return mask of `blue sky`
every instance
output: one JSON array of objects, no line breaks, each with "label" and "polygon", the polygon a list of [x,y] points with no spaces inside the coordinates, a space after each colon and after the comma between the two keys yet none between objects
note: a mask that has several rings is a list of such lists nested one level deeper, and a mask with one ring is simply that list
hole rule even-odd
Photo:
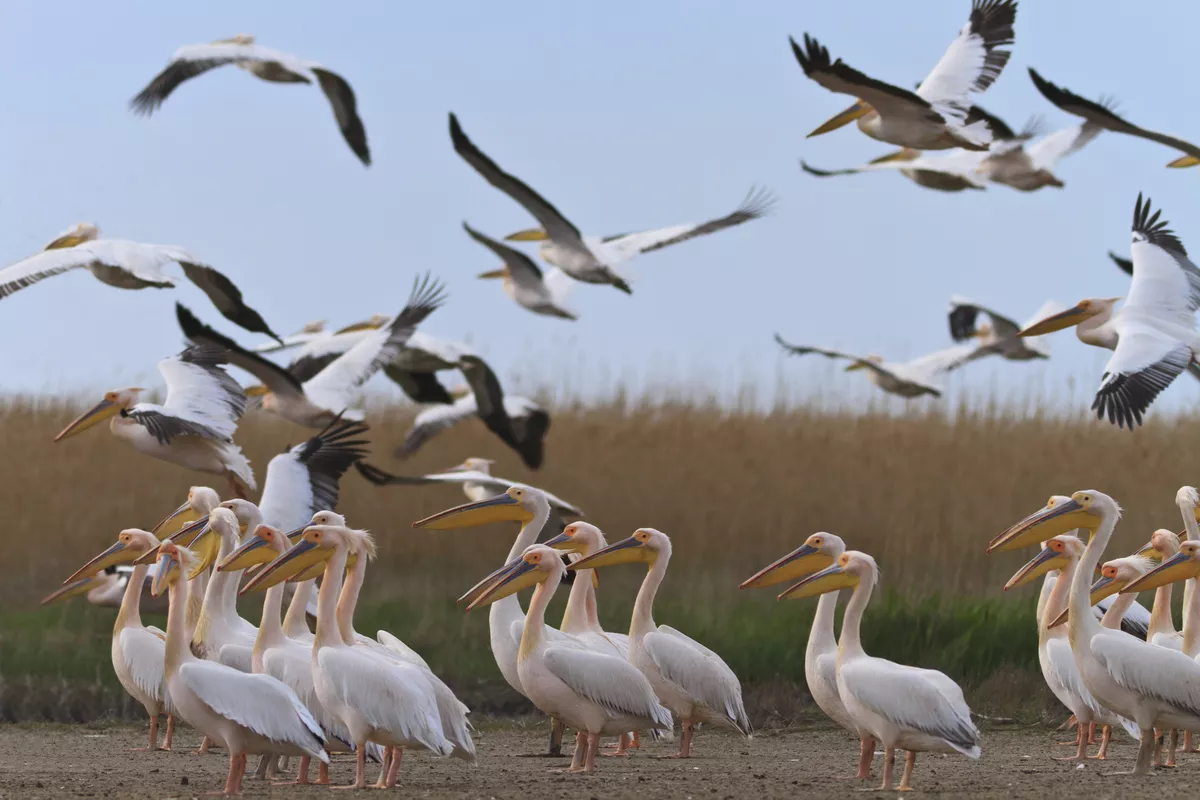
[{"label": "blue sky", "polygon": [[[856,165],[887,150],[851,128],[807,141],[803,135],[848,103],[802,76],[786,40],[810,31],[853,66],[906,87],[929,71],[967,16],[968,0],[919,3],[673,2],[374,3],[12,3],[0,31],[0,98],[7,115],[0,132],[0,263],[14,263],[78,220],[94,221],[111,237],[182,245],[231,276],[276,329],[287,332],[316,317],[340,324],[401,307],[415,273],[430,269],[448,282],[452,298],[424,327],[430,333],[475,344],[510,381],[588,393],[621,379],[636,383],[696,382],[718,391],[747,383],[769,391],[781,375],[792,386],[835,380],[823,393],[859,392],[862,377],[835,374],[823,363],[782,362],[770,336],[904,358],[949,345],[943,311],[957,293],[1025,318],[1046,300],[1124,294],[1127,281],[1106,261],[1106,249],[1126,250],[1134,198],[1146,190],[1187,243],[1200,248],[1199,172],[1165,170],[1174,152],[1148,142],[1107,134],[1059,166],[1067,188],[1024,195],[1000,186],[967,196],[924,191],[895,174],[819,180],[799,172],[799,157],[824,168]],[[1054,129],[1075,121],[1041,99],[1024,72],[1027,66],[1088,97],[1112,94],[1132,121],[1192,140],[1200,139],[1200,110],[1187,99],[1193,70],[1189,4],[1083,0],[1024,1],[1018,14],[1015,56],[981,103],[1016,126],[1036,112]],[[608,233],[704,219],[731,211],[752,184],[766,185],[780,197],[773,217],[636,261],[632,298],[606,287],[576,286],[577,324],[533,316],[506,300],[497,283],[474,278],[496,262],[461,232],[462,220],[497,237],[531,225],[522,209],[483,182],[450,148],[445,117],[452,109],[479,146],[550,199],[588,233]],[[154,362],[180,349],[172,302],[177,298],[248,344],[253,338],[227,326],[196,290],[120,292],[79,273],[51,279],[0,302],[4,391],[101,389],[155,380]],[[253,32],[262,44],[323,62],[355,87],[376,164],[364,170],[342,142],[323,96],[311,87],[269,85],[228,67],[184,85],[148,120],[130,114],[127,103],[182,45]],[[978,389],[1057,385],[1066,378],[1029,365],[988,364],[954,380]],[[1091,385],[1104,361],[1067,335],[1058,335],[1054,367]],[[1197,389],[1183,380],[1168,402],[1189,402]]]}]

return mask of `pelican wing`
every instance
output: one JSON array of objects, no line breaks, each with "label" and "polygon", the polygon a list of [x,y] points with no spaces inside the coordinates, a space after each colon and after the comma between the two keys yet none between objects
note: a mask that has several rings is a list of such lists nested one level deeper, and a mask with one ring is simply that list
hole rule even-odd
[{"label": "pelican wing", "polygon": [[[524,485],[510,480],[471,470],[429,474],[421,476],[408,476],[394,475],[365,462],[357,462],[356,467],[365,479],[377,485],[416,485],[477,483],[498,494],[502,493],[514,485]],[[567,514],[581,517],[585,515],[578,507],[550,493],[540,489],[546,497],[552,508]]]},{"label": "pelican wing", "polygon": [[465,221],[462,226],[469,236],[479,243],[485,246],[504,262],[513,281],[521,286],[537,290],[541,288],[543,283],[543,273],[533,260],[524,253],[489,237],[471,228]]},{"label": "pelican wing", "polygon": [[323,510],[335,510],[339,500],[339,481],[350,466],[366,456],[368,442],[363,438],[369,429],[365,423],[335,419],[318,434],[274,457],[269,463],[260,506],[264,519],[270,524],[286,531],[302,526],[316,513]]},{"label": "pelican wing", "polygon": [[974,0],[969,19],[938,63],[917,89],[917,94],[938,108],[953,108],[960,112],[959,119],[964,121],[970,107],[969,93],[984,91],[995,81],[1009,60],[1011,52],[1004,48],[1014,43],[1014,25],[1017,7],[1017,0]]},{"label": "pelican wing", "polygon": [[[280,681],[292,689],[301,703],[305,705],[325,730],[330,730],[330,720],[321,717],[332,717],[320,703],[316,696],[312,674],[311,649],[303,646],[294,646],[290,643],[286,643],[282,646],[269,647],[263,654],[264,673]],[[318,710],[326,712],[321,715]]]},{"label": "pelican wing", "polygon": [[221,646],[215,660],[223,665],[244,673],[253,673],[253,646],[248,644],[230,643]]},{"label": "pelican wing", "polygon": [[176,307],[177,320],[186,338],[194,345],[208,348],[221,353],[228,363],[250,373],[276,395],[303,396],[301,384],[290,372],[271,361],[243,348],[230,338],[221,334],[202,322],[188,309],[177,302]]},{"label": "pelican wing", "polygon": [[368,333],[364,338],[303,385],[305,393],[313,402],[324,408],[340,411],[348,406],[353,392],[398,355],[419,323],[444,303],[445,297],[443,285],[427,276],[416,280],[407,304],[386,327]]},{"label": "pelican wing", "polygon": [[412,426],[397,451],[398,458],[407,458],[414,454],[429,440],[475,414],[475,401],[473,396],[468,395],[451,405],[440,405],[424,410],[417,415]]},{"label": "pelican wing", "polygon": [[740,205],[730,214],[698,224],[686,224],[654,230],[622,235],[605,239],[605,244],[613,248],[625,259],[639,253],[647,253],[736,226],[769,214],[777,199],[768,191],[752,187]]},{"label": "pelican wing", "polygon": [[1200,159],[1200,147],[1183,140],[1137,126],[1118,115],[1104,104],[1090,101],[1054,84],[1040,76],[1034,69],[1030,67],[1029,74],[1039,92],[1055,105],[1066,112],[1083,118],[1104,129],[1145,139],[1159,143],[1196,157]]},{"label": "pelican wing", "polygon": [[482,358],[472,355],[466,355],[459,360],[461,371],[469,386],[475,399],[476,413],[488,428],[510,447],[519,448],[520,444],[515,434],[513,424],[508,415],[505,405],[505,396],[499,380],[491,368]]},{"label": "pelican wing", "polygon": [[330,364],[378,328],[358,328],[351,331],[342,331],[317,337],[302,347],[287,369],[301,384],[314,377]]},{"label": "pelican wing", "polygon": [[240,386],[220,366],[226,362],[224,352],[213,348],[192,346],[178,355],[159,362],[158,367],[167,384],[167,394],[163,405],[139,403],[124,413],[150,431],[160,443],[166,444],[178,436],[193,435],[229,442],[246,407],[246,397]]},{"label": "pelican wing", "polygon": [[521,180],[504,171],[466,136],[455,115],[451,113],[449,117],[450,132],[455,151],[489,183],[515,200],[537,219],[550,239],[560,244],[584,251],[587,249],[580,231],[552,205]]},{"label": "pelican wing", "polygon": [[523,463],[531,469],[540,469],[544,458],[544,441],[550,427],[551,421],[550,414],[528,398],[506,396],[504,404],[514,432],[515,444],[510,443],[521,457]]},{"label": "pelican wing", "polygon": [[983,313],[989,317],[994,331],[998,337],[1007,339],[1015,337],[1021,328],[1014,320],[988,308],[956,296],[951,301],[949,316],[950,331],[954,342],[964,342],[973,337],[978,331],[976,323],[978,314]]},{"label": "pelican wing", "polygon": [[241,292],[234,283],[219,271],[209,266],[180,260],[180,265],[186,277],[195,285],[200,288],[224,317],[247,331],[264,334],[274,339],[282,345],[283,341],[268,325],[259,313],[245,303]]},{"label": "pelican wing", "polygon": [[327,762],[324,750],[325,737],[322,729],[309,711],[288,686],[268,675],[239,672],[216,662],[196,660],[179,666],[178,676],[202,701],[217,713],[273,741],[290,744]]},{"label": "pelican wing", "polygon": [[800,164],[803,171],[818,177],[828,177],[879,171],[898,171],[907,170],[919,173],[934,173],[956,179],[947,186],[922,184],[928,188],[940,189],[944,191],[953,191],[965,188],[985,189],[987,184],[977,176],[977,170],[989,153],[964,150],[955,150],[935,155],[927,155],[901,150],[876,159],[859,167],[837,170],[823,170],[813,167],[801,159]]},{"label": "pelican wing", "polygon": [[405,395],[415,403],[426,404],[450,404],[455,401],[438,379],[435,372],[421,372],[407,370],[390,363],[383,370],[386,375],[401,388]]},{"label": "pelican wing", "polygon": [[1151,213],[1152,204],[1148,198],[1144,203],[1139,193],[1133,217],[1131,254],[1134,266],[1133,277],[1123,313],[1140,312],[1189,327],[1194,324],[1192,316],[1200,306],[1200,271],[1188,258],[1186,249],[1165,220],[1160,220],[1161,210]]},{"label": "pelican wing", "polygon": [[1123,258],[1117,255],[1113,252],[1109,250],[1108,255],[1115,265],[1129,276],[1133,276],[1134,264],[1132,259]]},{"label": "pelican wing", "polygon": [[50,277],[70,271],[87,267],[93,260],[90,253],[72,248],[43,251],[0,270],[0,298],[6,297],[20,290]]},{"label": "pelican wing", "polygon": [[971,105],[963,124],[969,125],[977,121],[984,121],[992,132],[994,142],[997,143],[1025,138],[1025,131],[1018,135],[1005,121],[978,105]]},{"label": "pelican wing", "polygon": [[1092,651],[1113,679],[1120,685],[1136,694],[1155,699],[1183,713],[1200,717],[1200,665],[1191,658],[1170,648],[1149,645],[1121,632],[1105,630],[1091,639]]},{"label": "pelican wing", "polygon": [[323,67],[312,66],[311,70],[324,94],[330,103],[340,130],[346,142],[364,165],[370,165],[371,160],[365,128],[358,114],[355,94],[349,83],[339,75]]},{"label": "pelican wing", "polygon": [[792,345],[776,334],[775,341],[790,355],[818,354],[834,360],[848,360],[861,367],[891,378],[900,379],[899,375],[882,364],[868,359],[839,351],[816,347]]},{"label": "pelican wing", "polygon": [[163,640],[147,629],[136,627],[127,627],[122,629],[118,635],[118,641],[122,656],[130,669],[131,676],[136,686],[147,695],[159,701],[167,701],[164,668],[165,644]]},{"label": "pelican wing", "polygon": [[732,672],[716,654],[676,631],[666,632],[661,630],[645,635],[642,645],[664,678],[677,686],[688,696],[727,720],[741,732],[747,735],[752,731],[743,706],[740,683]]},{"label": "pelican wing", "polygon": [[[979,732],[974,724],[960,689],[946,678],[942,681],[931,679],[931,671],[902,666],[879,658],[860,658],[850,660],[841,667],[839,683],[852,693],[856,701],[899,727],[915,730],[942,739],[953,748],[972,758],[980,757]],[[955,691],[951,691],[947,683],[953,684]]]},{"label": "pelican wing", "polygon": [[965,344],[930,353],[912,360],[903,364],[904,370],[903,378],[917,382],[931,381],[941,374],[949,372],[969,362],[972,356],[978,349],[975,345]]},{"label": "pelican wing", "polygon": [[380,629],[377,633],[377,641],[405,661],[428,670],[428,665],[420,655],[397,637],[385,630]]},{"label": "pelican wing", "polygon": [[1098,123],[1086,122],[1081,125],[1063,129],[1050,134],[1026,146],[1026,151],[1035,169],[1050,170],[1063,158],[1080,150],[1102,132],[1103,128]]},{"label": "pelican wing", "polygon": [[295,333],[284,336],[281,340],[258,345],[252,348],[253,352],[260,353],[266,353],[279,351],[308,344],[317,338],[326,335],[325,326],[325,320],[307,323],[303,329]]},{"label": "pelican wing", "polygon": [[1186,345],[1148,325],[1129,323],[1122,328],[1115,351],[1106,366],[1092,406],[1100,418],[1106,416],[1114,424],[1132,429],[1142,423],[1144,414],[1156,397],[1188,366],[1192,359],[1191,349]]},{"label": "pelican wing", "polygon": [[[1121,630],[1143,641],[1147,638],[1151,616],[1150,610],[1135,601],[1129,607],[1122,618],[1121,625]],[[1097,618],[1101,618],[1118,596],[1113,595],[1101,600],[1094,608],[1098,611]]]},{"label": "pelican wing", "polygon": [[619,657],[590,651],[549,646],[544,653],[545,667],[578,695],[600,707],[613,717],[641,717],[653,720],[655,728],[670,729],[673,724],[670,712],[659,702],[646,678],[628,661]]},{"label": "pelican wing", "polygon": [[1050,638],[1046,644],[1047,659],[1044,666],[1050,670],[1057,683],[1065,688],[1068,693],[1078,698],[1089,708],[1098,713],[1105,713],[1106,709],[1098,703],[1084,684],[1069,643],[1066,638]]}]

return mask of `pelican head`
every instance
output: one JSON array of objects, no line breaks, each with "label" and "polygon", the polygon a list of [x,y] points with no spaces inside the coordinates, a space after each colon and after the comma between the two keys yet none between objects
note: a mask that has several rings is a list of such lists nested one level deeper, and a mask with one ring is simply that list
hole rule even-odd
[{"label": "pelican head", "polygon": [[873,584],[878,576],[878,566],[872,557],[859,551],[844,551],[832,565],[803,579],[780,594],[777,599],[797,599],[813,597],[847,588],[856,588],[865,577]]},{"label": "pelican head", "polygon": [[490,468],[495,462],[491,459],[472,457],[466,459],[459,464],[444,470],[446,472],[479,472],[490,475]]},{"label": "pelican head", "polygon": [[1137,556],[1159,562],[1174,555],[1179,552],[1181,541],[1179,535],[1169,529],[1158,529],[1152,533],[1149,541],[1134,554]]},{"label": "pelican head", "polygon": [[54,442],[73,436],[123,412],[137,403],[140,394],[145,390],[139,387],[131,387],[125,389],[110,391],[106,393],[102,401],[77,418],[54,438]]},{"label": "pelican head", "polygon": [[859,119],[874,111],[872,107],[860,98],[851,106],[831,118],[810,133],[807,139],[833,131]]},{"label": "pelican head", "polygon": [[247,500],[239,498],[234,498],[220,503],[218,507],[232,511],[238,523],[239,536],[246,534],[251,523],[256,524],[261,521],[261,512],[255,504]]},{"label": "pelican head", "polygon": [[764,587],[784,582],[793,581],[831,566],[846,549],[844,542],[840,537],[824,532],[818,532],[807,538],[803,545],[764,568],[741,584],[739,588]]},{"label": "pelican head", "polygon": [[493,580],[488,589],[467,606],[467,611],[490,604],[502,598],[513,594],[525,588],[544,582],[552,578],[551,586],[556,586],[563,576],[564,568],[562,560],[554,549],[545,545],[533,544],[501,574]]},{"label": "pelican head", "polygon": [[[862,360],[876,364],[884,364],[884,359],[881,355],[875,354],[869,354]],[[866,368],[864,364],[860,362],[855,362],[845,368],[845,372],[860,370]]]},{"label": "pelican head", "polygon": [[198,521],[176,535],[182,541],[191,528],[198,528],[199,531],[188,546],[195,557],[195,564],[188,576],[189,580],[194,579],[205,570],[216,563],[222,543],[228,552],[236,549],[239,543],[241,528],[235,513],[227,507],[219,506],[214,508],[203,522]]},{"label": "pelican head", "polygon": [[1118,297],[1111,298],[1089,298],[1080,301],[1073,307],[1045,318],[1027,327],[1017,334],[1021,337],[1039,336],[1080,324],[1089,319],[1105,315],[1111,315],[1116,305],[1122,298]]},{"label": "pelican head", "polygon": [[1053,570],[1065,568],[1071,560],[1080,556],[1084,548],[1083,542],[1072,534],[1063,534],[1052,537],[1044,542],[1041,552],[1022,567],[1004,586],[1004,591],[1024,585]]},{"label": "pelican head", "polygon": [[63,249],[73,247],[88,241],[93,241],[99,238],[100,232],[99,227],[92,223],[86,222],[77,224],[57,237],[45,246],[44,250]]},{"label": "pelican head", "polygon": [[571,570],[600,568],[625,563],[643,563],[654,565],[661,556],[669,557],[672,550],[670,539],[665,533],[652,528],[639,528],[629,537],[577,561],[567,567]]},{"label": "pelican head", "polygon": [[85,577],[93,576],[111,567],[131,562],[146,553],[151,552],[159,546],[159,540],[150,532],[134,528],[122,530],[114,544],[90,560],[69,577],[64,583],[69,583]]},{"label": "pelican head", "polygon": [[58,589],[45,597],[40,601],[40,605],[47,605],[59,602],[95,591],[107,589],[118,579],[115,570],[111,572],[105,571],[67,582]]},{"label": "pelican head", "polygon": [[309,525],[303,532],[296,544],[269,563],[250,581],[240,590],[239,594],[267,589],[285,580],[295,579],[317,564],[324,565],[340,550],[348,554],[373,557],[375,552],[374,542],[368,531],[349,528],[343,525]]},{"label": "pelican head", "polygon": [[1031,546],[1055,536],[1081,528],[1095,530],[1099,525],[1101,516],[1110,506],[1118,514],[1119,509],[1111,498],[1093,490],[1075,492],[1071,497],[1052,496],[1043,508],[1024,518],[991,540],[987,548],[987,553],[1020,549]]},{"label": "pelican head", "polygon": [[545,230],[538,228],[528,229],[516,232],[505,237],[506,241],[547,241],[549,237]]},{"label": "pelican head", "polygon": [[158,548],[157,566],[151,585],[151,595],[157,598],[170,587],[176,584],[180,577],[194,571],[199,559],[197,555],[188,549],[171,542],[165,542]]},{"label": "pelican head", "polygon": [[545,545],[558,550],[580,554],[597,552],[607,547],[607,542],[601,530],[596,526],[586,522],[578,521],[567,525],[561,533],[545,542]]},{"label": "pelican head", "polygon": [[480,273],[477,277],[481,279],[507,279],[511,277],[509,267],[505,266],[501,268]]},{"label": "pelican head", "polygon": [[205,516],[222,501],[215,490],[206,486],[191,486],[188,492],[187,499],[169,515],[155,526],[151,531],[161,538],[167,538],[177,533],[183,528]]},{"label": "pelican head", "polygon": [[542,505],[548,510],[549,505],[544,493],[531,487],[513,485],[505,493],[484,500],[458,506],[414,522],[412,527],[439,530],[446,530],[477,526],[493,522],[514,521],[525,523],[532,521]]},{"label": "pelican head", "polygon": [[217,565],[217,571],[228,571],[243,570],[256,565],[268,563],[287,550],[292,545],[286,534],[280,530],[264,524],[260,524],[249,539]]},{"label": "pelican head", "polygon": [[1177,553],[1165,559],[1158,565],[1124,587],[1121,593],[1138,592],[1159,587],[1177,581],[1200,577],[1200,541],[1190,540],[1180,545]]}]

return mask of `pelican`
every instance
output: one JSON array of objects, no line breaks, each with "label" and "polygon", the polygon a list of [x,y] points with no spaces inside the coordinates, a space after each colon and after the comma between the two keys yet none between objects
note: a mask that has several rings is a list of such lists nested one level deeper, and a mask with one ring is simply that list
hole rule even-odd
[{"label": "pelican", "polygon": [[[1093,489],[1074,493],[1070,502],[1058,504],[1051,510],[1042,509],[1013,526],[1004,536],[1007,542],[1018,542],[1067,524],[1094,532],[1081,557],[1071,587],[1067,625],[1072,648],[1085,686],[1100,703],[1118,714],[1136,722],[1142,733],[1134,774],[1149,774],[1155,745],[1154,727],[1196,730],[1200,723],[1200,664],[1173,649],[1150,645],[1122,632],[1104,628],[1089,611],[1090,579],[1120,517],[1120,508],[1112,498]],[[1137,580],[1125,587],[1126,593],[1140,587]]]},{"label": "pelican", "polygon": [[[47,605],[63,601],[80,595],[85,596],[89,603],[98,607],[119,608],[134,568],[125,566],[119,567],[107,567],[98,573],[69,582],[39,601],[41,605]],[[148,588],[151,575],[143,578],[143,588]]]},{"label": "pelican", "polygon": [[165,542],[158,550],[157,569],[151,592],[157,597],[167,590],[170,598],[164,667],[168,692],[177,714],[192,726],[228,749],[231,763],[223,794],[239,794],[248,753],[266,754],[307,755],[328,763],[321,727],[289,687],[268,675],[244,673],[218,663],[197,658],[190,649],[186,630],[187,574],[199,566],[195,555],[172,542]]},{"label": "pelican", "polygon": [[843,620],[837,655],[837,684],[840,697],[859,728],[872,731],[885,747],[883,790],[891,790],[896,749],[907,750],[905,766],[898,790],[911,790],[911,777],[918,752],[960,753],[972,759],[980,758],[979,734],[959,686],[944,674],[933,670],[915,668],[868,655],[863,650],[860,638],[860,627],[863,614],[879,574],[877,565],[871,556],[857,551],[846,551],[828,568],[805,578],[784,592],[779,597],[811,597],[846,588],[853,589]]},{"label": "pelican", "polygon": [[1061,129],[1031,142],[1013,141],[995,144],[980,162],[976,174],[989,181],[1002,184],[1019,191],[1031,192],[1047,187],[1061,188],[1066,184],[1053,173],[1059,161],[1083,148],[1105,129],[1099,124],[1089,121],[1082,124]]},{"label": "pelican", "polygon": [[107,392],[102,401],[76,419],[54,438],[55,442],[74,436],[108,419],[111,432],[144,454],[198,471],[225,476],[237,496],[244,496],[256,486],[249,462],[231,438],[245,409],[246,397],[241,388],[221,367],[226,362],[221,352],[210,348],[192,346],[177,355],[159,362],[158,368],[167,386],[167,395],[162,405],[137,401],[144,389],[135,387]]},{"label": "pelican", "polygon": [[570,570],[595,569],[622,563],[646,563],[648,570],[634,606],[629,635],[629,661],[646,676],[659,699],[681,719],[682,737],[678,758],[689,758],[695,723],[708,723],[733,729],[747,737],[752,733],[743,703],[740,684],[736,676],[716,653],[671,627],[655,625],[652,614],[655,595],[665,576],[672,550],[669,536],[655,529],[640,528],[630,537],[570,564]]},{"label": "pelican", "polygon": [[503,262],[504,267],[479,274],[479,279],[501,279],[504,292],[517,304],[534,313],[574,321],[578,316],[565,305],[571,291],[571,280],[562,269],[555,267],[543,272],[532,259],[520,251],[474,230],[464,221],[463,228],[471,238],[488,249]]},{"label": "pelican", "polygon": [[[505,440],[518,454],[529,469],[541,468],[544,457],[544,440],[550,426],[550,413],[534,400],[523,396],[504,394],[502,400],[502,411],[507,416],[511,432],[511,440]],[[452,404],[431,406],[423,410],[416,416],[410,429],[396,452],[397,457],[404,459],[412,456],[432,438],[472,417],[482,417],[477,393],[464,389],[453,392],[458,396]],[[493,409],[485,409],[484,413],[491,415],[498,413]]]},{"label": "pelican", "polygon": [[[1084,683],[1073,655],[1066,629],[1056,624],[1060,615],[1066,613],[1068,592],[1084,545],[1075,534],[1061,534],[1044,541],[1042,551],[1019,570],[1004,587],[1004,592],[1056,570],[1061,572],[1053,581],[1047,580],[1050,589],[1038,616],[1039,662],[1044,679],[1056,698],[1071,711],[1078,723],[1077,751],[1075,756],[1056,760],[1086,761],[1089,738],[1084,731],[1098,723],[1105,725],[1105,733],[1096,759],[1105,759],[1110,738],[1109,725],[1119,724],[1136,739],[1141,734],[1133,723],[1112,713],[1095,699]],[[1112,625],[1119,627],[1123,609],[1111,613]],[[1095,602],[1103,598],[1097,590],[1090,598]],[[1057,496],[1059,502],[1070,502],[1070,497]]]},{"label": "pelican", "polygon": [[1159,221],[1161,211],[1151,213],[1152,204],[1139,194],[1134,212],[1131,250],[1134,266],[1129,295],[1119,313],[1112,313],[1118,298],[1082,300],[1072,308],[1046,318],[1022,330],[1019,336],[1040,336],[1075,324],[1078,338],[1085,343],[1114,350],[1108,362],[1092,406],[1099,417],[1131,430],[1142,423],[1144,414],[1157,396],[1191,364],[1200,345],[1193,314],[1200,305],[1200,271],[1188,258],[1184,246],[1165,221]]},{"label": "pelican", "polygon": [[[355,464],[362,477],[379,486],[392,485],[461,485],[464,493],[469,500],[476,502],[493,497],[519,484],[511,480],[491,475],[492,460],[472,457],[444,471],[420,476],[400,476],[391,474],[365,462]],[[586,516],[580,508],[542,489],[553,511],[566,515],[581,517]]]},{"label": "pelican", "polygon": [[[836,670],[838,649],[834,626],[838,591],[831,591],[820,595],[805,653],[805,670],[806,684],[814,701],[827,716],[843,728],[859,736],[860,748],[857,779],[869,779],[875,744],[874,734],[868,729],[860,726],[847,709],[839,694]],[[740,588],[765,587],[793,580],[823,570],[835,563],[845,550],[845,543],[839,536],[820,531],[809,537],[803,545],[769,565],[741,584]]]},{"label": "pelican", "polygon": [[0,299],[57,274],[85,268],[102,283],[121,289],[174,288],[176,281],[162,271],[166,266],[178,265],[186,278],[202,290],[222,315],[246,330],[278,338],[259,313],[245,303],[241,291],[223,274],[178,246],[147,244],[131,241],[100,238],[99,228],[91,223],[80,223],[56,237],[44,250],[0,270]]},{"label": "pelican", "polygon": [[375,314],[368,318],[334,331],[321,333],[302,345],[293,359],[287,366],[288,371],[299,381],[303,382],[311,378],[362,340],[370,336],[371,332],[383,327],[393,319],[390,315]]},{"label": "pelican", "polygon": [[[628,635],[606,632],[599,623],[595,589],[598,580],[593,570],[584,570],[573,582],[559,630],[585,641],[589,648],[603,652],[609,651],[624,658],[628,656]],[[575,522],[564,527],[562,532],[544,543],[547,547],[578,554],[582,559],[609,546],[602,532],[596,525],[584,522]]]},{"label": "pelican", "polygon": [[[140,599],[151,564],[134,566],[126,582],[117,617],[114,626],[111,653],[113,667],[118,679],[129,695],[142,704],[150,718],[149,743],[145,750],[154,750],[157,746],[158,719],[161,714],[168,714],[168,723],[161,749],[171,751],[174,725],[174,712],[165,683],[164,668],[165,645],[163,632],[143,626],[140,616]],[[120,533],[115,543],[76,571],[65,583],[70,585],[80,579],[129,562],[141,555],[158,547],[160,541],[151,533],[137,529],[126,529]]]},{"label": "pelican", "polygon": [[1200,147],[1183,140],[1137,126],[1114,112],[1113,103],[1103,100],[1099,103],[1085,99],[1044,79],[1034,68],[1029,68],[1029,74],[1035,86],[1044,97],[1063,111],[1082,118],[1092,125],[1111,132],[1129,135],[1162,144],[1187,154],[1167,166],[1189,166],[1200,163]]},{"label": "pelican", "polygon": [[[242,572],[218,572],[213,574],[208,582],[191,643],[191,651],[201,659],[216,661],[244,672],[250,672],[252,668],[252,652],[258,629],[239,615],[236,608],[237,588]],[[198,545],[206,539],[219,541],[215,554],[209,545],[205,555],[197,558],[194,571],[187,573],[190,579],[196,572],[222,562],[240,546],[242,526],[227,500],[213,510],[193,544]]]},{"label": "pelican", "polygon": [[831,359],[844,359],[852,362],[846,371],[867,369],[870,381],[883,391],[906,398],[912,398],[927,395],[940,397],[944,389],[937,381],[943,375],[966,363],[977,349],[975,345],[960,345],[925,355],[907,362],[887,362],[881,356],[873,355],[862,357],[823,348],[791,345],[776,334],[774,339],[789,355],[819,354]]},{"label": "pelican", "polygon": [[861,166],[841,169],[821,169],[813,166],[803,160],[799,162],[802,170],[811,175],[822,178],[876,172],[887,172],[896,171],[920,186],[944,192],[957,192],[967,190],[985,190],[988,183],[976,173],[986,153],[958,149],[936,154],[925,153],[907,148],[898,151],[879,157]]},{"label": "pelican", "polygon": [[540,224],[549,239],[542,247],[543,257],[547,251],[553,252],[555,264],[569,276],[581,282],[597,284],[609,284],[628,294],[633,293],[628,284],[612,267],[621,260],[607,247],[591,247],[577,228],[552,205],[521,180],[505,172],[467,137],[455,116],[452,112],[449,117],[450,133],[455,151],[489,183],[523,206]]},{"label": "pelican", "polygon": [[[966,342],[973,338],[979,341],[977,349],[967,359],[974,360],[989,355],[998,355],[1006,360],[1021,361],[1050,358],[1050,347],[1047,340],[1037,337],[1018,337],[1022,329],[1066,308],[1055,301],[1046,301],[1024,327],[1013,320],[993,310],[960,297],[953,297],[950,303],[949,322],[951,337],[957,342]],[[989,322],[982,324],[978,323],[979,314],[987,315]]]},{"label": "pelican", "polygon": [[394,358],[420,323],[446,300],[442,285],[427,276],[416,279],[407,304],[387,326],[373,331],[315,375],[302,383],[286,370],[265,358],[243,348],[230,339],[203,324],[183,306],[177,304],[177,319],[186,337],[195,344],[222,353],[229,363],[250,373],[263,383],[262,404],[264,409],[272,411],[297,424],[317,428],[323,427],[340,414],[352,419],[362,419],[361,411],[348,410],[354,391]]},{"label": "pelican", "polygon": [[545,636],[544,613],[566,569],[554,548],[535,544],[526,549],[518,562],[495,579],[484,593],[468,606],[468,610],[511,596],[527,586],[537,586],[529,605],[528,624],[523,626],[517,667],[524,692],[539,709],[578,731],[574,755],[568,772],[595,772],[600,735],[623,735],[629,731],[649,729],[670,730],[673,724],[670,712],[659,701],[648,678],[628,661],[618,655],[562,646]]},{"label": "pelican", "polygon": [[[639,255],[651,252],[740,225],[746,222],[764,217],[770,213],[776,201],[771,192],[752,187],[737,208],[725,216],[698,223],[687,223],[659,229],[601,237],[585,236],[582,241],[591,252],[605,251],[615,263],[624,263]],[[547,263],[562,268],[564,253],[550,238],[544,228],[535,228],[520,231],[504,238],[510,241],[542,241],[538,252]]]},{"label": "pelican", "polygon": [[296,83],[311,84],[315,81],[329,102],[343,138],[364,166],[369,166],[371,161],[365,128],[358,114],[355,94],[349,83],[341,76],[316,62],[306,60],[256,44],[254,36],[243,34],[206,44],[187,45],[176,51],[167,65],[130,103],[136,114],[148,116],[155,112],[180,84],[215,68],[232,64],[263,80],[278,83]]},{"label": "pelican", "polygon": [[871,138],[919,150],[941,150],[959,147],[974,150],[986,150],[993,137],[986,120],[967,123],[972,94],[984,92],[998,77],[1012,54],[1005,48],[1014,42],[1014,25],[1017,8],[1016,0],[973,0],[970,17],[941,59],[914,92],[872,78],[838,60],[832,61],[827,49],[806,33],[803,48],[790,38],[792,50],[806,76],[833,92],[857,97],[855,104],[818,127],[809,136],[821,135],[857,120],[858,128]]},{"label": "pelican", "polygon": [[258,345],[252,348],[254,352],[261,353],[276,352],[304,345],[323,337],[328,333],[325,328],[327,320],[318,320],[306,323],[300,330],[294,333],[285,335],[276,341]]},{"label": "pelican", "polygon": [[[431,686],[417,666],[397,661],[388,662],[343,640],[336,618],[337,595],[341,592],[349,554],[354,553],[362,561],[374,553],[374,543],[368,533],[337,525],[319,525],[306,527],[299,542],[266,566],[243,589],[243,593],[256,587],[265,588],[322,562],[325,566],[318,596],[317,628],[310,655],[315,692],[322,705],[340,718],[349,730],[356,750],[356,788],[365,788],[366,743],[371,742],[387,747],[423,747],[439,755],[450,755],[453,746],[443,736],[441,721]],[[395,786],[400,759],[397,753],[389,765],[386,787]]]}]

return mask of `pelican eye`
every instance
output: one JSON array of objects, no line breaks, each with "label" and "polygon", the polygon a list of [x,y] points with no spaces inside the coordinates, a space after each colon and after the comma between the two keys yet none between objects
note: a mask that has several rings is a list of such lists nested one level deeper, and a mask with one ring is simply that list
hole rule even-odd
[{"label": "pelican eye", "polygon": [[1102,576],[1110,578],[1115,578],[1117,571],[1115,567],[1106,567],[1102,569]]}]

